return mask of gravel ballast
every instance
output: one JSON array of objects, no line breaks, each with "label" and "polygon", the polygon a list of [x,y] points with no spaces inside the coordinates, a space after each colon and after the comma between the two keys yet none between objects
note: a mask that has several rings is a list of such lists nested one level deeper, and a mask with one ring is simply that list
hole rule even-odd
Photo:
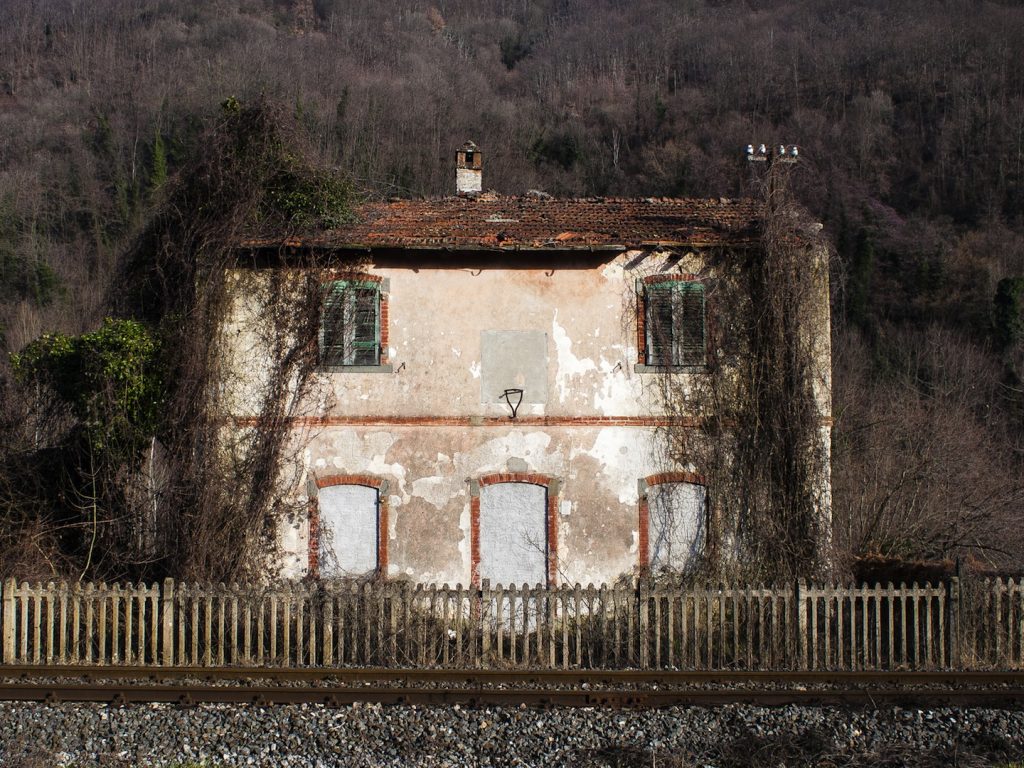
[{"label": "gravel ballast", "polygon": [[852,709],[789,706],[772,708],[738,705],[715,708],[684,707],[655,710],[483,708],[359,705],[350,707],[223,705],[200,706],[0,703],[0,756],[5,767],[16,768],[57,765],[178,766],[198,763],[210,766],[612,766],[856,765],[862,764],[971,766],[1001,764],[1024,757],[1024,712],[982,709]]}]

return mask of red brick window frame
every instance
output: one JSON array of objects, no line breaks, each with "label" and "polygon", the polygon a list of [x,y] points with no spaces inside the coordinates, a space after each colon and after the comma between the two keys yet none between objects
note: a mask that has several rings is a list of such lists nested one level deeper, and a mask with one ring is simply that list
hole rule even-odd
[{"label": "red brick window frame", "polygon": [[[355,485],[373,488],[377,491],[378,499],[378,563],[376,572],[377,576],[386,576],[388,567],[388,540],[389,518],[388,484],[386,480],[371,475],[359,474],[334,474],[315,478],[314,483],[318,491],[327,487],[343,485]],[[309,526],[308,573],[315,578],[319,578],[320,546],[319,530],[320,518],[318,495],[311,494],[309,504]]]},{"label": "red brick window frame", "polygon": [[546,575],[549,586],[554,586],[557,574],[558,530],[558,512],[560,484],[558,480],[547,475],[525,472],[492,473],[479,478],[471,484],[471,521],[471,582],[477,588],[481,587],[480,570],[480,488],[490,485],[505,483],[519,483],[543,486],[546,490],[547,505],[546,512],[546,533],[547,539],[546,562]]},{"label": "red brick window frame", "polygon": [[636,280],[636,306],[637,352],[636,371],[642,373],[677,371],[697,372],[694,366],[674,366],[648,363],[647,311],[647,286],[675,283],[696,283],[703,289],[704,307],[704,365],[709,366],[712,362],[710,341],[711,327],[708,309],[707,282],[704,277],[690,273],[650,275]]},{"label": "red brick window frame", "polygon": [[639,480],[639,502],[638,506],[639,522],[638,553],[638,564],[641,571],[649,571],[650,545],[650,509],[648,499],[648,489],[656,485],[672,483],[689,483],[702,486],[706,489],[707,485],[705,477],[695,473],[684,471],[656,473]]},{"label": "red brick window frame", "polygon": [[372,284],[377,286],[379,299],[378,312],[379,332],[379,346],[378,363],[374,366],[331,366],[330,369],[336,371],[361,372],[391,372],[389,354],[390,298],[390,279],[368,273],[333,270],[327,270],[323,276],[322,282],[326,287],[337,282]]}]

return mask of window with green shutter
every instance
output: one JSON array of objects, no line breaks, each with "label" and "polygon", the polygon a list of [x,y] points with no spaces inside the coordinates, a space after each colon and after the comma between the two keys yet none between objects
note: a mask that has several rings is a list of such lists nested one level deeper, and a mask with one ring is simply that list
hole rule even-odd
[{"label": "window with green shutter", "polygon": [[380,364],[380,285],[373,282],[338,280],[325,285],[319,344],[321,363],[325,367],[348,366],[374,366]]},{"label": "window with green shutter", "polygon": [[705,295],[703,283],[674,280],[646,285],[644,291],[646,362],[647,366],[682,367],[703,367],[706,363]]}]

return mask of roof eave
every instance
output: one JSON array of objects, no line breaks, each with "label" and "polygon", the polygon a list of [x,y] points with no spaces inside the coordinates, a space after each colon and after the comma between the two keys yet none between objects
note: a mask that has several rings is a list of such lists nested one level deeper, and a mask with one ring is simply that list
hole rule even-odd
[{"label": "roof eave", "polygon": [[556,243],[535,245],[529,244],[493,245],[478,243],[433,243],[411,244],[387,243],[331,242],[247,241],[240,244],[242,248],[259,249],[282,248],[334,251],[361,251],[365,252],[406,250],[410,251],[506,253],[529,252],[535,253],[550,252],[618,252],[650,248],[719,247],[748,245],[756,241],[753,237],[721,239],[693,239],[673,241],[644,241],[633,243],[576,244]]}]

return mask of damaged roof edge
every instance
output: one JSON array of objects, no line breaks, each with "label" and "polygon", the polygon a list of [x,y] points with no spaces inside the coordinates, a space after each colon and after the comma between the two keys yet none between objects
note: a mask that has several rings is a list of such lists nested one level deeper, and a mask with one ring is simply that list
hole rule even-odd
[{"label": "damaged roof edge", "polygon": [[241,247],[256,248],[290,247],[323,250],[375,251],[388,250],[506,253],[557,253],[616,252],[633,249],[665,247],[702,247],[740,245],[755,241],[760,209],[758,201],[750,199],[731,201],[708,199],[561,199],[541,200],[519,197],[484,197],[363,203],[354,208],[354,218],[348,225],[291,237],[254,237],[240,243]]},{"label": "damaged roof edge", "polygon": [[335,251],[403,251],[507,253],[525,252],[534,253],[578,253],[599,252],[614,253],[652,248],[707,247],[743,246],[755,243],[757,238],[746,237],[729,239],[643,242],[626,244],[576,245],[528,245],[492,246],[484,244],[417,244],[411,245],[344,243],[319,243],[314,241],[270,240],[243,240],[238,247],[244,250],[271,250],[284,248],[310,250]]}]

